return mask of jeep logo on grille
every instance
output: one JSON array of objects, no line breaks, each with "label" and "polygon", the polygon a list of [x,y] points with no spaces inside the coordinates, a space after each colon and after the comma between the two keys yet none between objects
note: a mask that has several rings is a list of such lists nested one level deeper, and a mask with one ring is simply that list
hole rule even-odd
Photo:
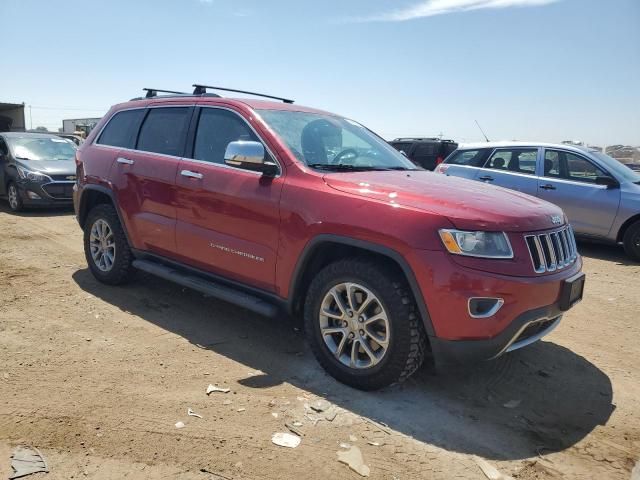
[{"label": "jeep logo on grille", "polygon": [[558,225],[562,223],[562,217],[557,215],[553,215],[555,216],[551,216],[551,220],[553,224]]}]

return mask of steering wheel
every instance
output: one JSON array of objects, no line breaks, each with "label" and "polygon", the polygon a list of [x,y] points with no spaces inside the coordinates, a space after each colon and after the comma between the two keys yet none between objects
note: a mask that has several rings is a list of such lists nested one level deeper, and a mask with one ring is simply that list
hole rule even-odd
[{"label": "steering wheel", "polygon": [[339,164],[343,157],[346,157],[347,155],[351,155],[351,156],[350,160],[354,160],[358,158],[359,154],[355,149],[351,148],[347,148],[336,155],[331,162],[333,164]]}]

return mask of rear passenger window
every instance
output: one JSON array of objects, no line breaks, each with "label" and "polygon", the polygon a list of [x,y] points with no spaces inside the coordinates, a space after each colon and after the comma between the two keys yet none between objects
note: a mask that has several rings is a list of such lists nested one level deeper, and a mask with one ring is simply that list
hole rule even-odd
[{"label": "rear passenger window", "polygon": [[145,112],[144,108],[133,110],[123,111],[115,114],[108,123],[102,132],[97,142],[99,144],[124,148],[133,148],[138,127],[141,120]]},{"label": "rear passenger window", "polygon": [[525,149],[519,148],[517,149],[512,149],[498,150],[493,153],[485,165],[485,168],[508,171],[519,173],[534,175],[536,171],[537,153],[537,149]]},{"label": "rear passenger window", "polygon": [[175,156],[182,156],[183,152],[185,139],[188,126],[190,107],[170,107],[168,108],[154,108],[150,110],[141,128],[137,146],[137,150]]},{"label": "rear passenger window", "polygon": [[202,108],[200,116],[195,140],[194,151],[194,159],[220,164],[224,164],[224,154],[229,143],[236,141],[260,141],[248,125],[234,113],[226,110],[209,108]]},{"label": "rear passenger window", "polygon": [[468,166],[472,166],[477,167],[481,166],[484,161],[486,157],[486,152],[483,150],[459,150],[453,154],[448,158],[446,162],[447,164]]}]

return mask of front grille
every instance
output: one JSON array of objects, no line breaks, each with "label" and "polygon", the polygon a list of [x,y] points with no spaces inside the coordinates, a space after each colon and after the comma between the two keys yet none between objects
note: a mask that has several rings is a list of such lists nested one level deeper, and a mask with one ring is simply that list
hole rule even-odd
[{"label": "front grille", "polygon": [[73,196],[73,190],[74,182],[57,182],[43,185],[42,188],[49,196],[55,199],[71,199]]},{"label": "front grille", "polygon": [[56,174],[48,175],[52,180],[57,181],[61,181],[65,182],[70,181],[75,181],[76,177],[75,173],[69,173],[67,174]]},{"label": "front grille", "polygon": [[577,255],[577,248],[573,231],[571,226],[567,225],[561,229],[553,232],[531,235],[526,235],[525,238],[531,257],[535,273],[540,273],[551,272],[565,268],[571,265],[576,261]]}]

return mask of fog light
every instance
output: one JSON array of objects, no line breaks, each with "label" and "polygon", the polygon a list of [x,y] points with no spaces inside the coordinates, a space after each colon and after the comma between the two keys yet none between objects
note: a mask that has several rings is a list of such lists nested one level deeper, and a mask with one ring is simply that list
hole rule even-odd
[{"label": "fog light", "polygon": [[504,304],[504,300],[501,298],[493,298],[478,297],[474,298],[470,298],[468,302],[468,307],[469,315],[473,318],[488,318],[496,314]]},{"label": "fog light", "polygon": [[38,200],[42,198],[36,193],[31,191],[27,191],[27,195],[30,199],[34,200]]}]

